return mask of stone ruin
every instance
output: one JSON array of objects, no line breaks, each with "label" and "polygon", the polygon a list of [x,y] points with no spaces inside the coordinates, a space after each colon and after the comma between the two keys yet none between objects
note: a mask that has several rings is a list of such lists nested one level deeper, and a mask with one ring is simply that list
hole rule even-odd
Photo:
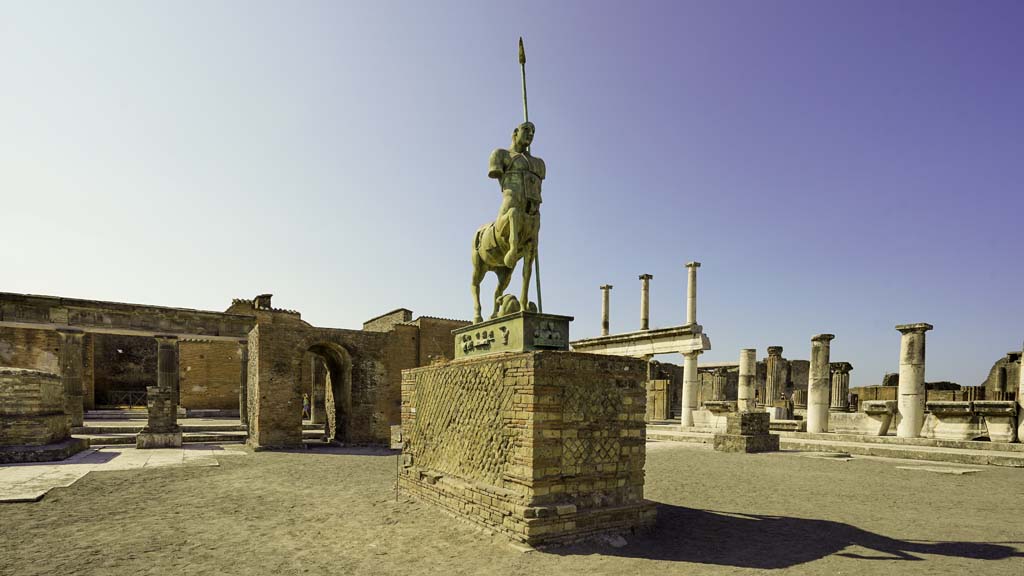
[{"label": "stone ruin", "polygon": [[64,386],[59,375],[35,370],[11,368],[0,368],[0,464],[61,460],[89,446],[86,441],[72,438],[70,432],[70,418],[66,412]]}]

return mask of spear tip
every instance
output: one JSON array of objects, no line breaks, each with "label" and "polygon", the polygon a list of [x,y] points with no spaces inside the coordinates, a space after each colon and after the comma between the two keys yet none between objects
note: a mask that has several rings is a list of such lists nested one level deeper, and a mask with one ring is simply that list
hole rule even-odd
[{"label": "spear tip", "polygon": [[522,36],[519,39],[519,63],[524,66],[526,62],[526,56]]}]

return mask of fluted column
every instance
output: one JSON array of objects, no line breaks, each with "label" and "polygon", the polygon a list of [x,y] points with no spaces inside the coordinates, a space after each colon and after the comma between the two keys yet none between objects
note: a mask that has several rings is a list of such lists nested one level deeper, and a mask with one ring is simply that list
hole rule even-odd
[{"label": "fluted column", "polygon": [[775,402],[779,400],[785,385],[785,361],[781,355],[783,350],[783,346],[769,346],[766,364],[767,371],[765,389],[765,394],[761,401],[766,408],[771,409]]},{"label": "fluted column", "polygon": [[641,283],[641,314],[640,319],[641,325],[640,330],[649,330],[649,281],[654,277],[649,274],[644,274],[639,276]]},{"label": "fluted column", "polygon": [[832,383],[830,406],[830,411],[837,412],[845,412],[849,411],[849,382],[850,378],[849,374],[853,367],[850,363],[846,362],[831,363],[831,385]]},{"label": "fluted column", "polygon": [[712,376],[712,396],[711,400],[716,401],[722,401],[726,400],[726,390],[728,378],[728,370],[724,367],[719,367],[714,370]]},{"label": "fluted column", "polygon": [[248,410],[247,387],[249,355],[248,344],[248,340],[238,340],[238,349],[240,361],[239,403],[239,418],[242,425],[248,426]]},{"label": "fluted column", "polygon": [[897,429],[897,437],[918,438],[924,422],[925,396],[925,332],[934,328],[931,324],[924,323],[896,325],[896,328],[901,334],[900,360],[898,393],[898,407],[901,419]]},{"label": "fluted column", "polygon": [[820,334],[812,337],[808,384],[807,417],[807,433],[814,433],[828,432],[829,406],[829,396],[831,387],[829,358],[830,352],[830,342],[835,336],[831,334]]},{"label": "fluted column", "polygon": [[177,421],[179,370],[179,352],[178,337],[173,335],[158,335],[154,337],[157,342],[157,385],[147,387],[147,398],[148,420],[147,425],[136,437],[136,445],[138,449],[181,447],[182,442],[182,433]]},{"label": "fluted column", "polygon": [[610,325],[609,317],[610,299],[610,291],[613,287],[611,284],[599,286],[602,291],[602,316],[601,333],[603,337],[609,335]]},{"label": "fluted column", "polygon": [[686,264],[688,271],[687,300],[687,325],[697,324],[697,270],[702,264],[696,261],[692,261]]},{"label": "fluted column", "polygon": [[684,367],[682,397],[681,424],[684,428],[694,426],[693,411],[697,409],[697,395],[699,383],[698,370],[698,357],[701,351],[683,352],[684,360]]},{"label": "fluted column", "polygon": [[739,374],[737,396],[737,410],[741,412],[754,411],[754,381],[756,373],[756,349],[742,349],[740,353],[739,366]]},{"label": "fluted column", "polygon": [[65,411],[72,427],[82,426],[84,422],[83,387],[83,360],[82,347],[84,332],[76,329],[58,329],[59,345],[59,360],[64,396]]}]

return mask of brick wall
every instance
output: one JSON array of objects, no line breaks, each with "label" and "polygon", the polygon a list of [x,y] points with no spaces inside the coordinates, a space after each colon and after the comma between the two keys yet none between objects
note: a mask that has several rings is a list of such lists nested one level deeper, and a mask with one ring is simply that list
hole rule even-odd
[{"label": "brick wall", "polygon": [[241,356],[238,343],[229,341],[181,340],[179,347],[179,363],[180,405],[187,409],[208,409],[237,410],[241,372]]},{"label": "brick wall", "polygon": [[47,330],[5,327],[0,327],[0,367],[24,368],[56,373],[60,373],[59,362],[59,338],[56,332],[52,330]]},{"label": "brick wall", "polygon": [[397,324],[411,321],[412,317],[412,311],[402,308],[400,308],[364,322],[362,329],[366,331],[383,332],[388,332]]},{"label": "brick wall", "polygon": [[63,385],[59,376],[53,373],[27,369],[0,368],[0,446],[28,446],[49,444],[67,439],[70,433],[69,420],[64,411]]},{"label": "brick wall", "polygon": [[445,358],[450,360],[454,358],[454,338],[452,334],[452,330],[470,325],[469,321],[434,318],[430,317],[420,317],[414,322],[419,328],[419,353],[418,366],[428,365],[437,358]]}]

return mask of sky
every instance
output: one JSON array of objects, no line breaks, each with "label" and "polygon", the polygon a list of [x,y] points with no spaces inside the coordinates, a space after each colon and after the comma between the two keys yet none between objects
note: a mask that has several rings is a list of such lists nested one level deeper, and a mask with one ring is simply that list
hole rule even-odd
[{"label": "sky", "polygon": [[[832,360],[853,363],[852,385],[879,384],[885,372],[898,371],[899,323],[929,322],[927,379],[977,385],[994,362],[1023,343],[1024,77],[1024,3],[995,1],[437,2],[0,2],[0,290],[224,311],[232,299],[272,292],[275,306],[297,310],[314,326],[349,328],[399,306],[427,316],[472,318],[470,247],[475,229],[497,216],[501,190],[487,175],[487,159],[523,118],[517,37],[526,40],[530,119],[538,126],[532,152],[547,162],[540,250],[544,311],[574,316],[572,340],[600,334],[600,284],[611,284],[611,331],[639,329],[640,274],[651,273],[651,326],[664,327],[685,323],[686,261],[700,260],[698,317],[713,345],[700,361],[736,361],[740,349],[783,345],[786,358],[808,359],[812,335],[833,332]],[[493,274],[481,291],[493,291]]]}]

